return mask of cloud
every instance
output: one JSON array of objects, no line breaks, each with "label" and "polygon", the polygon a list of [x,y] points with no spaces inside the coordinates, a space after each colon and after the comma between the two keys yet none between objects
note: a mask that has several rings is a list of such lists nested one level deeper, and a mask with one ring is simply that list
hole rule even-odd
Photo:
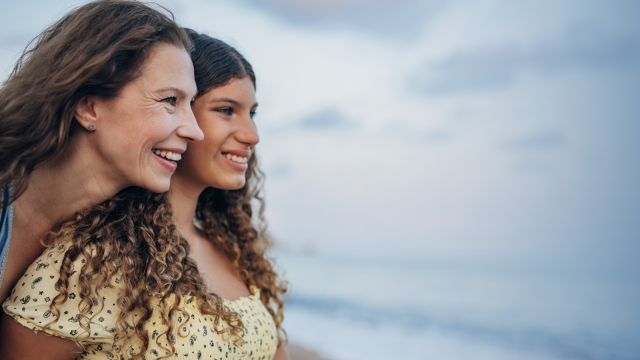
[{"label": "cloud", "polygon": [[437,128],[422,128],[410,123],[395,120],[386,124],[376,134],[376,141],[383,141],[393,139],[404,143],[438,145],[447,144],[453,142],[456,137],[455,131],[446,127]]},{"label": "cloud", "polygon": [[328,107],[312,113],[303,118],[297,122],[298,127],[307,130],[323,130],[344,129],[353,128],[356,124],[352,121],[348,120],[338,109],[332,107]]},{"label": "cloud", "polygon": [[285,178],[289,176],[293,173],[293,166],[287,162],[283,160],[276,160],[273,164],[269,164],[263,169],[266,175],[271,179],[276,179]]},{"label": "cloud", "polygon": [[438,129],[432,130],[409,130],[403,133],[398,133],[400,139],[413,143],[430,144],[444,144],[451,143],[454,139],[454,134],[449,131]]},{"label": "cloud", "polygon": [[338,28],[349,28],[385,37],[391,36],[406,38],[414,38],[422,29],[426,21],[444,7],[446,0],[398,0],[394,1],[382,0],[244,0],[245,3],[268,12],[294,25],[303,27]]},{"label": "cloud", "polygon": [[504,87],[512,83],[521,71],[531,71],[548,74],[575,70],[614,71],[633,67],[637,68],[640,63],[640,38],[629,35],[605,38],[597,36],[576,36],[555,41],[543,42],[529,48],[506,44],[490,46],[458,52],[445,59],[427,64],[420,75],[409,80],[410,87],[415,90],[432,95],[443,95],[459,92],[466,92]]},{"label": "cloud", "polygon": [[22,48],[28,43],[30,39],[24,36],[8,32],[2,31],[0,34],[0,47],[3,49],[9,48],[10,49],[18,48]]},{"label": "cloud", "polygon": [[560,133],[552,131],[543,131],[539,132],[534,132],[518,138],[507,140],[502,143],[502,147],[511,150],[532,150],[554,148],[564,145],[565,141],[565,137]]},{"label": "cloud", "polygon": [[261,129],[261,133],[266,136],[275,137],[301,132],[313,133],[317,134],[331,132],[335,134],[335,132],[346,132],[350,133],[358,127],[358,123],[352,119],[348,118],[336,107],[324,107],[295,119],[279,125],[275,125]]}]

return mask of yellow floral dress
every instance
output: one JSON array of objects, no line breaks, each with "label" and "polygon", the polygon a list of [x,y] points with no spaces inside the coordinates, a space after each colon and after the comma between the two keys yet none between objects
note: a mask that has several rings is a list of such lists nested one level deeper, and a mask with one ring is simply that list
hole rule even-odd
[{"label": "yellow floral dress", "polygon": [[[100,294],[103,298],[104,307],[94,306],[88,317],[94,317],[89,327],[90,335],[78,323],[80,299],[77,291],[79,278],[76,272],[69,279],[68,300],[58,306],[61,316],[57,322],[51,323],[55,318],[49,308],[51,301],[58,293],[55,284],[59,277],[59,270],[66,248],[71,243],[67,242],[48,249],[32,264],[13,290],[10,297],[3,303],[3,310],[25,327],[80,343],[84,346],[84,352],[76,359],[126,359],[139,352],[141,341],[134,336],[117,354],[113,349],[116,321],[120,311],[116,303],[119,292],[118,286],[121,273],[117,273],[112,282],[116,289],[108,288],[100,289]],[[187,311],[190,320],[180,329],[174,329],[174,333],[169,336],[158,336],[167,330],[167,326],[162,322],[159,310],[155,310],[145,328],[150,335],[149,347],[144,355],[146,360],[156,359],[161,356],[171,355],[166,349],[170,349],[169,340],[174,344],[175,352],[171,359],[192,360],[208,359],[227,360],[239,359],[254,360],[273,359],[277,346],[277,332],[274,321],[264,305],[259,299],[259,288],[252,286],[253,295],[232,301],[225,300],[225,305],[231,310],[240,314],[244,325],[244,344],[238,348],[231,343],[229,336],[215,333],[213,316],[204,315],[200,312],[193,297],[182,296],[180,307]],[[81,254],[74,263],[74,269],[80,269],[86,260]],[[218,328],[228,327],[227,323],[221,319]],[[134,321],[138,315],[133,312],[130,319]],[[185,319],[177,318],[181,324]],[[99,304],[94,298],[94,305]]]}]

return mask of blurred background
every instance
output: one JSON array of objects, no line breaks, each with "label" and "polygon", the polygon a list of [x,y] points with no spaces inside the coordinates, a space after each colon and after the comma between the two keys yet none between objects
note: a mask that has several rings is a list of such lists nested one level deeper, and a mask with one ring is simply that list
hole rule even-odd
[{"label": "blurred background", "polygon": [[[262,139],[257,149],[266,175],[267,216],[275,243],[273,255],[292,292],[286,301],[285,324],[291,343],[333,360],[380,359],[553,359],[640,360],[640,1],[536,0],[237,0],[233,1],[163,0],[180,24],[222,39],[237,48],[253,65],[258,77],[257,97],[260,104],[256,121]],[[4,80],[29,40],[82,1],[1,1],[0,21],[0,72]]]}]

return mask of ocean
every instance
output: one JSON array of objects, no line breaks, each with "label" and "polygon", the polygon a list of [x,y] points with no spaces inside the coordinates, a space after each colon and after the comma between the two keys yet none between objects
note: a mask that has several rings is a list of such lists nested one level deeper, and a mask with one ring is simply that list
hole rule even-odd
[{"label": "ocean", "polygon": [[290,293],[285,302],[285,327],[291,343],[307,347],[335,360],[378,359],[420,359],[479,360],[483,359],[538,360],[581,359],[586,360],[640,360],[640,288],[637,273],[570,264],[558,265],[515,260],[507,261],[458,260],[412,256],[355,256],[282,252],[276,254],[276,261],[290,285]]}]

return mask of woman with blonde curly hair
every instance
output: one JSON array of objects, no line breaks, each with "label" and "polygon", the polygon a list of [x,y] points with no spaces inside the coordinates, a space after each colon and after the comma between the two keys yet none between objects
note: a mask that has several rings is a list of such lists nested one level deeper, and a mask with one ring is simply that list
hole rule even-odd
[{"label": "woman with blonde curly hair", "polygon": [[[194,49],[192,55],[198,94],[192,109],[205,134],[205,141],[189,148],[174,175],[168,195],[153,194],[140,188],[129,188],[87,213],[66,224],[49,238],[49,248],[29,269],[2,308],[24,328],[60,337],[47,351],[46,359],[160,359],[177,357],[181,359],[288,359],[280,326],[282,322],[282,295],[286,290],[264,254],[269,242],[265,234],[260,193],[262,174],[258,169],[254,149],[259,139],[253,121],[257,104],[255,98],[255,76],[250,64],[233,48],[218,40],[188,30]],[[31,353],[23,352],[14,358],[39,358],[44,353],[36,351]],[[23,333],[25,341],[32,341],[40,335]],[[254,212],[252,201],[259,203],[261,207]]]},{"label": "woman with blonde curly hair", "polygon": [[[42,32],[23,54],[0,91],[0,301],[4,301],[13,287],[28,267],[45,249],[40,243],[41,235],[81,212],[88,210],[129,186],[138,186],[157,192],[167,192],[179,156],[186,148],[189,142],[202,140],[203,135],[197,125],[190,106],[196,92],[192,63],[189,56],[190,42],[185,32],[173,20],[170,14],[135,1],[94,1],[71,12]],[[158,150],[171,151],[173,159],[162,158],[154,153]]]}]

